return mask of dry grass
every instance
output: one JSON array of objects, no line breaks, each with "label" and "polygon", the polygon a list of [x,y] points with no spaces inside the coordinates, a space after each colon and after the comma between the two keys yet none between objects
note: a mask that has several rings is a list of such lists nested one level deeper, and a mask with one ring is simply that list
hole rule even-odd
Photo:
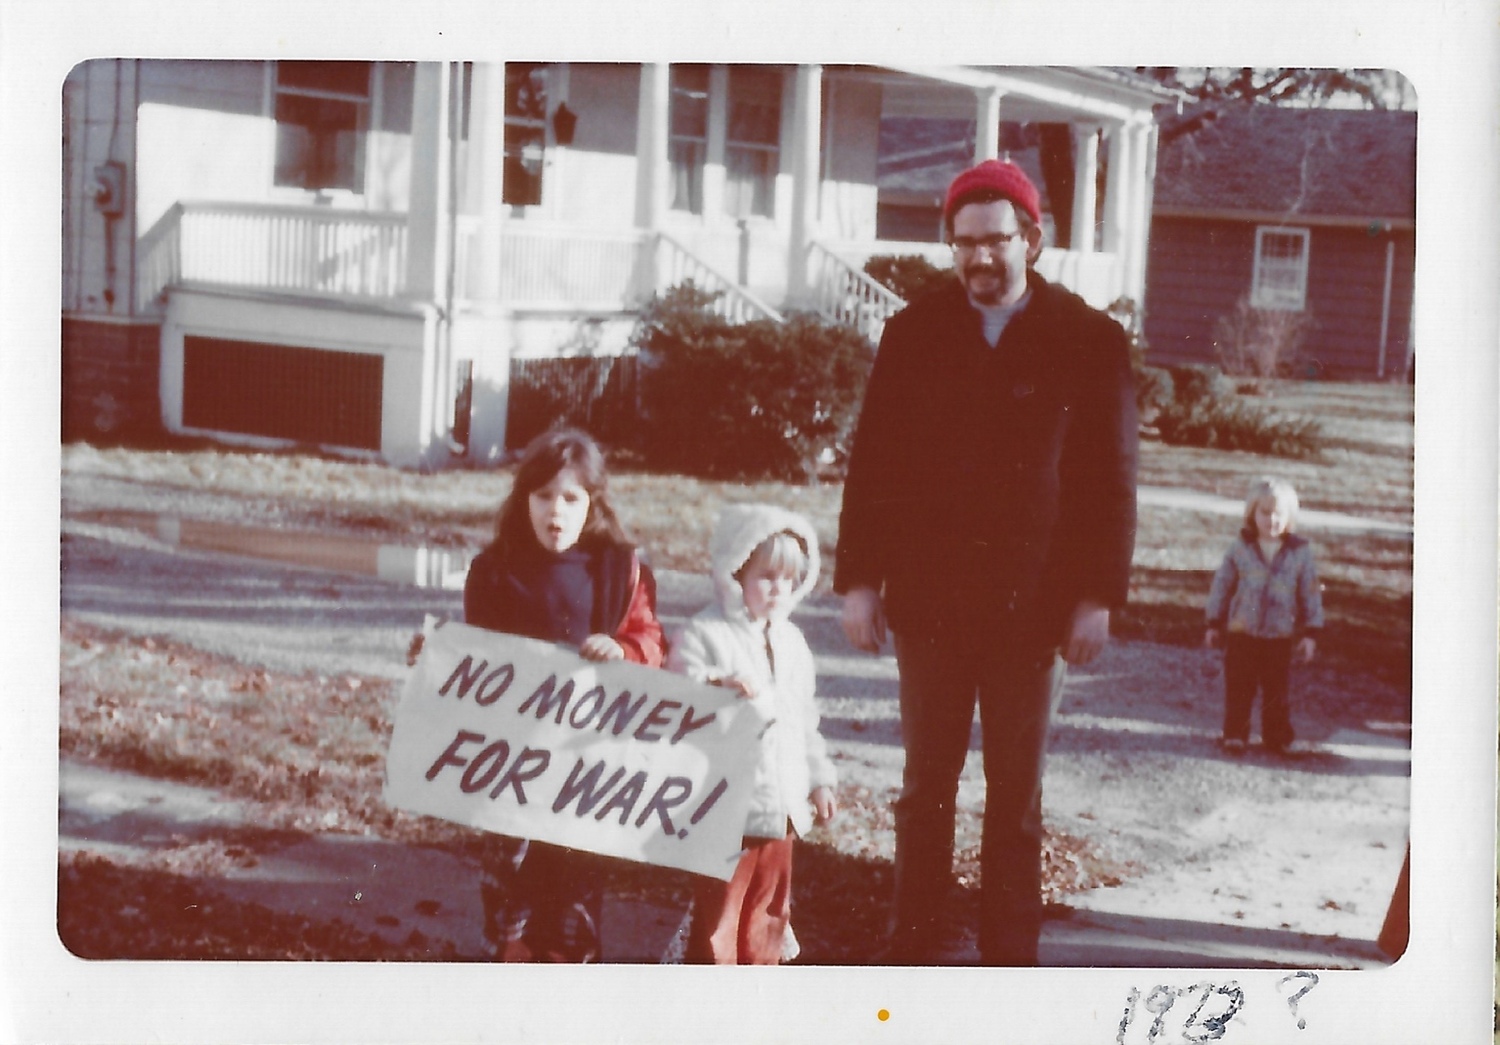
[{"label": "dry grass", "polygon": [[[255,453],[191,444],[175,450],[146,451],[67,445],[63,452],[65,509],[84,507],[99,489],[121,481],[185,498],[208,496],[231,501],[238,521],[387,535],[393,542],[478,546],[488,538],[496,509],[510,489],[510,470],[457,468],[428,474],[296,453]],[[1413,397],[1407,385],[1277,382],[1271,388],[1277,408],[1317,416],[1330,443],[1322,458],[1302,461],[1142,442],[1141,483],[1186,488],[1238,499],[1252,480],[1271,472],[1295,484],[1305,507],[1412,522]],[[743,484],[618,469],[610,484],[621,519],[658,567],[705,573],[713,521],[723,503],[764,499],[800,511],[814,523],[826,556],[825,590],[836,555],[840,485],[796,486],[775,482]],[[1311,534],[1326,587],[1327,653],[1351,658],[1351,667],[1369,652],[1381,674],[1404,674],[1410,666],[1411,546],[1405,539]],[[1143,506],[1140,515],[1132,604],[1118,619],[1120,634],[1190,645],[1201,635],[1201,610],[1213,571],[1236,530],[1230,517]]]},{"label": "dry grass", "polygon": [[1326,383],[1281,381],[1271,383],[1268,405],[1277,411],[1314,417],[1324,429],[1325,449],[1317,459],[1293,460],[1200,448],[1170,446],[1154,441],[1142,442],[1141,484],[1186,488],[1239,499],[1253,481],[1266,473],[1284,478],[1297,488],[1303,507],[1395,521],[1411,524],[1413,512],[1414,391],[1410,385]]},{"label": "dry grass", "polygon": [[[168,643],[99,632],[65,620],[62,642],[61,751],[67,756],[209,786],[257,802],[263,827],[300,832],[353,831],[467,851],[475,836],[461,827],[390,811],[377,796],[395,689],[381,679],[273,675]],[[246,453],[199,444],[148,451],[69,445],[63,453],[65,512],[106,505],[121,492],[148,487],[152,501],[240,521],[387,536],[392,542],[479,545],[511,483],[506,469],[456,469],[429,474],[291,453]],[[1142,482],[1239,497],[1250,478],[1272,471],[1297,484],[1305,506],[1411,521],[1411,390],[1400,386],[1282,385],[1275,388],[1276,406],[1318,415],[1334,444],[1321,460],[1293,462],[1244,454],[1143,444]],[[1330,624],[1319,655],[1359,691],[1361,678],[1378,675],[1404,688],[1410,684],[1411,546],[1408,540],[1313,533]],[[881,935],[876,898],[889,890],[889,794],[843,787],[839,831],[799,846],[799,888],[823,901],[805,904],[798,928],[810,962],[855,963],[868,960]],[[727,501],[767,500],[801,511],[811,519],[832,559],[841,488],[711,482],[619,469],[611,483],[621,517],[660,567],[702,571],[716,511]],[[1236,529],[1231,517],[1147,506],[1141,510],[1131,605],[1116,619],[1118,635],[1182,645],[1198,644],[1209,579]],[[223,906],[224,925],[170,926],[165,939],[143,948],[135,923],[88,918],[73,930],[125,936],[75,941],[98,954],[209,956],[396,957],[369,940],[339,936],[302,921],[272,926],[263,913]],[[64,869],[63,884],[79,908],[116,910],[126,892],[146,905],[185,905],[182,879],[159,877],[171,868],[111,869],[76,862]],[[1119,872],[1074,838],[1048,834],[1048,895],[1053,900]],[[612,888],[622,894],[681,903],[686,885],[676,877],[617,867]],[[257,951],[248,951],[240,921],[248,916],[262,928]],[[973,853],[960,848],[958,872],[972,872]],[[972,902],[972,890],[960,890],[961,905]]]},{"label": "dry grass", "polygon": [[[253,866],[263,852],[291,839],[326,833],[366,834],[476,856],[480,833],[446,821],[401,812],[383,804],[381,782],[398,688],[388,680],[355,676],[294,675],[246,666],[170,640],[128,635],[65,618],[60,638],[60,752],[65,758],[208,788],[253,805],[253,827],[225,827],[214,838],[176,841],[145,856],[125,858],[64,854],[60,857],[59,927],[73,953],[95,958],[230,958],[344,960],[455,960],[453,947],[418,938],[396,947],[338,922],[286,915],[217,895],[208,882],[227,865]],[[860,964],[870,960],[883,940],[885,905],[871,900],[889,893],[892,850],[890,794],[847,783],[841,787],[839,825],[798,844],[799,933],[807,964]],[[1044,887],[1049,901],[1120,878],[1125,869],[1110,864],[1082,839],[1048,830]],[[616,861],[600,861],[612,894],[682,908],[692,883],[685,873]],[[978,874],[978,851],[971,845],[958,854],[959,883]],[[955,889],[959,910],[972,912],[973,889]]]}]

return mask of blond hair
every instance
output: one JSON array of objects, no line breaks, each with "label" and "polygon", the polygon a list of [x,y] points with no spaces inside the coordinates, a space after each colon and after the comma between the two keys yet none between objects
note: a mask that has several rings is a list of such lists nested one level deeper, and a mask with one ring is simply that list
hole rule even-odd
[{"label": "blond hair", "polygon": [[1269,477],[1258,479],[1250,488],[1246,500],[1243,517],[1245,532],[1258,538],[1259,534],[1254,519],[1257,507],[1268,498],[1274,499],[1275,504],[1286,510],[1287,518],[1286,533],[1294,530],[1299,507],[1298,497],[1293,486],[1286,481]]},{"label": "blond hair", "polygon": [[810,559],[808,549],[802,537],[788,530],[783,530],[768,537],[755,547],[742,566],[734,574],[736,580],[742,580],[743,574],[754,565],[760,565],[773,572],[790,574],[794,584],[800,586],[807,577]]}]

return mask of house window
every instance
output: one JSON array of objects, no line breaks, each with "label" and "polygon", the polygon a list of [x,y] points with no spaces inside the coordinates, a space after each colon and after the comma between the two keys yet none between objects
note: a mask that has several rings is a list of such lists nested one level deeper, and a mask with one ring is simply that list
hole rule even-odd
[{"label": "house window", "polygon": [[1305,308],[1307,283],[1310,232],[1304,228],[1261,226],[1257,230],[1251,301],[1252,307],[1272,310],[1301,311]]},{"label": "house window", "polygon": [[671,170],[671,208],[695,214],[703,214],[703,175],[707,152],[709,105],[709,70],[707,66],[674,65],[670,70],[669,143],[669,157]]},{"label": "house window", "polygon": [[782,77],[778,70],[751,66],[735,66],[729,72],[728,117],[725,148],[725,182],[724,203],[726,212],[735,217],[751,215],[769,217],[773,215],[775,180],[779,167]]},{"label": "house window", "polygon": [[541,204],[546,134],[547,97],[545,67],[537,64],[507,63],[505,67],[505,105],[504,160],[502,201],[516,207]]},{"label": "house window", "polygon": [[274,114],[277,129],[274,184],[314,191],[334,190],[363,191],[366,131],[369,118],[372,63],[367,61],[285,61],[276,63]]}]

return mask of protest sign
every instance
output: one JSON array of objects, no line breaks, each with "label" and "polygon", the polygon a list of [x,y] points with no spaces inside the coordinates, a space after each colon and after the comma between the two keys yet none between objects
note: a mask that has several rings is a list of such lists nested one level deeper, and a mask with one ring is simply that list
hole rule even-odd
[{"label": "protest sign", "polygon": [[679,675],[624,662],[591,662],[547,643],[450,623],[431,631],[397,708],[386,768],[385,799],[390,805],[496,832],[729,879],[740,851],[764,720],[748,701],[737,700],[729,690],[699,684]]}]

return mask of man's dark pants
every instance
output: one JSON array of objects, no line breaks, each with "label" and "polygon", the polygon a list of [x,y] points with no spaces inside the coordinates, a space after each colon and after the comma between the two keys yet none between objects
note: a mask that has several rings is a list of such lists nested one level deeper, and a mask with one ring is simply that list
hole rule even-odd
[{"label": "man's dark pants", "polygon": [[1065,665],[1055,651],[1020,658],[992,644],[910,634],[896,636],[902,731],[906,757],[902,792],[896,803],[895,889],[890,960],[899,964],[927,964],[937,959],[941,945],[941,924],[952,875],[957,785],[969,744],[975,704],[979,704],[986,788],[981,861],[980,956],[985,965],[1035,965],[1041,924],[1041,789],[1049,722],[1065,680]]}]

